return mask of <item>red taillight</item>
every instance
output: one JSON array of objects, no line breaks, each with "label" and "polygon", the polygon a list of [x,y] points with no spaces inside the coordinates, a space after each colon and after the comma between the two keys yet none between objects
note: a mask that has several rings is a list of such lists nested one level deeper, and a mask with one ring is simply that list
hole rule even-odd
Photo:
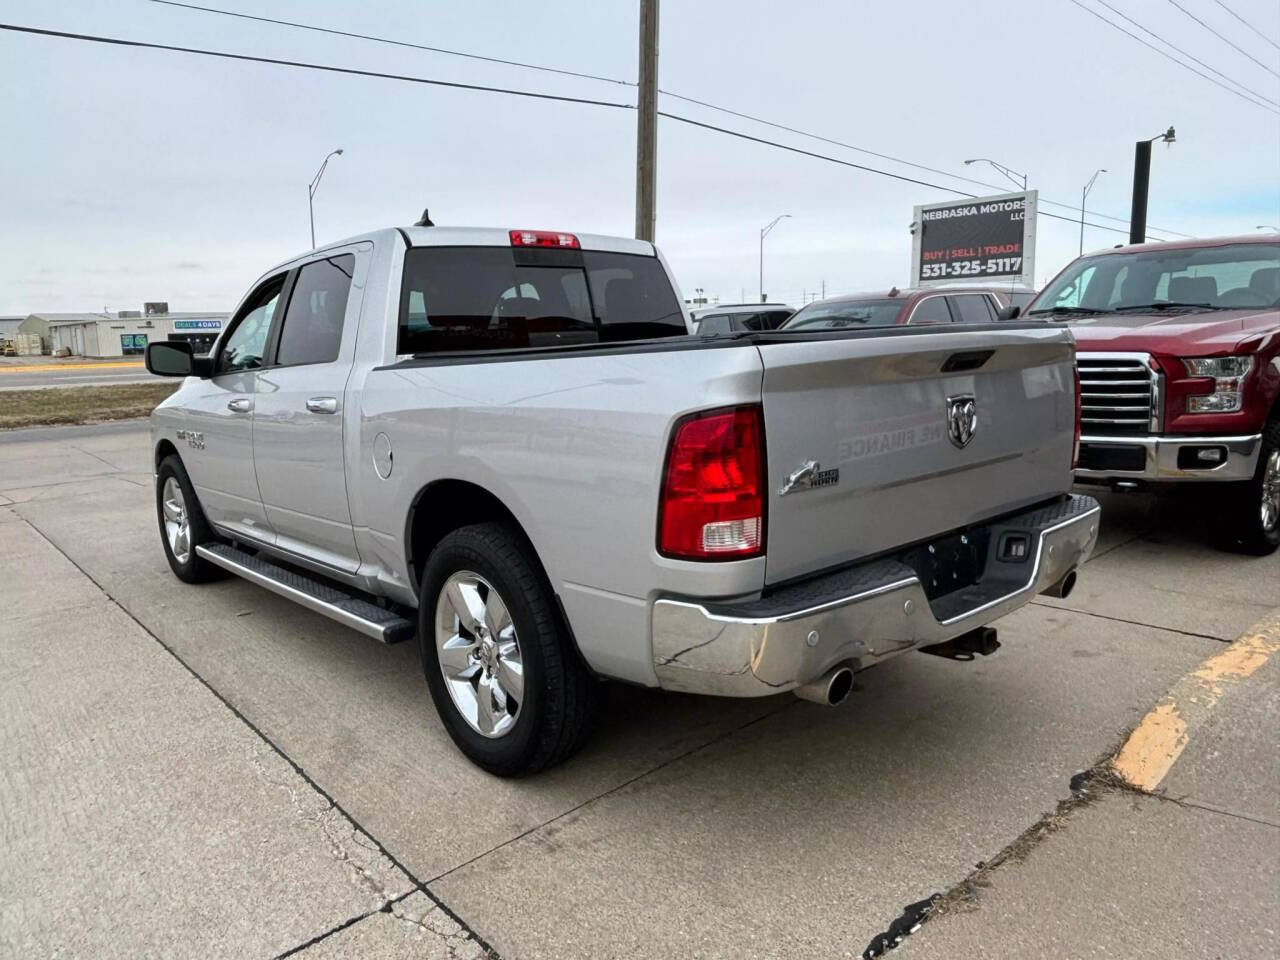
[{"label": "red taillight", "polygon": [[509,234],[511,246],[571,249],[580,249],[579,240],[575,235],[550,231],[516,230],[510,230]]},{"label": "red taillight", "polygon": [[683,420],[675,427],[667,457],[659,506],[658,552],[670,557],[697,560],[740,559],[763,554],[765,526],[765,473],[762,413],[760,406],[746,406],[699,413]]},{"label": "red taillight", "polygon": [[1080,374],[1078,366],[1073,366],[1075,391],[1074,402],[1074,431],[1072,465],[1073,470],[1077,468],[1079,463],[1082,429],[1082,391]]}]

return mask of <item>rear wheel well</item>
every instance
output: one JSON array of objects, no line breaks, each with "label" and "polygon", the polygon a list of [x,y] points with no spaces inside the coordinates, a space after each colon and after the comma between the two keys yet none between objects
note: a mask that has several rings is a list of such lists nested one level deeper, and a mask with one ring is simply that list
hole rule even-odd
[{"label": "rear wheel well", "polygon": [[440,480],[427,485],[417,494],[410,509],[406,525],[407,560],[415,592],[420,587],[422,574],[432,550],[446,535],[459,528],[482,522],[499,522],[510,527],[532,548],[532,543],[514,515],[499,498],[476,484],[459,480]]},{"label": "rear wheel well", "polygon": [[432,551],[443,538],[455,530],[478,523],[497,522],[507,526],[526,545],[549,596],[553,598],[556,610],[573,652],[584,668],[594,675],[593,670],[582,655],[568,617],[531,539],[510,509],[496,496],[482,487],[466,481],[449,479],[432,482],[418,492],[410,508],[405,527],[406,559],[415,597],[421,588],[422,576]]}]

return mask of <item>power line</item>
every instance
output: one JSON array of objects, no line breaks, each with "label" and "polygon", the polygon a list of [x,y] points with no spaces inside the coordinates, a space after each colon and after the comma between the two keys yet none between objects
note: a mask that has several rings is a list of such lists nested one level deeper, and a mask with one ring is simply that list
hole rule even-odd
[{"label": "power line", "polygon": [[1263,100],[1275,106],[1280,107],[1280,102],[1272,99],[1244,85],[1160,36],[1113,6],[1105,0],[1095,0],[1101,5],[1150,36],[1230,83],[1231,83],[1258,99]]},{"label": "power line", "polygon": [[1280,115],[1280,111],[1274,109],[1265,103],[1260,102],[1206,74],[1173,56],[1126,29],[1122,26],[1108,19],[1079,0],[1068,0],[1073,4],[1108,25],[1135,40],[1163,57],[1249,103]]},{"label": "power line", "polygon": [[[635,87],[634,83],[614,78],[581,73],[505,59],[489,57],[402,41],[382,36],[348,32],[312,24],[251,15],[225,9],[168,0],[149,0],[154,3],[218,15],[227,16],[322,33],[411,48],[596,80]],[[663,95],[743,119],[909,167],[1005,193],[1004,187],[925,165],[744,113],[713,103],[661,89]],[[1070,210],[1078,209],[1076,205],[1042,198],[1042,204]],[[1094,216],[1120,223],[1128,223],[1128,219],[1091,211],[1085,212]],[[1151,230],[1184,237],[1189,235],[1152,225]]]},{"label": "power line", "polygon": [[1221,0],[1214,0],[1218,5],[1234,18],[1249,29],[1278,50],[1280,50],[1280,44],[1273,40],[1261,30],[1245,19]]},{"label": "power line", "polygon": [[1280,73],[1252,55],[1220,33],[1213,27],[1188,10],[1175,0],[1167,0],[1174,6],[1190,18],[1241,54],[1279,79]]},{"label": "power line", "polygon": [[[976,199],[976,195],[951,187],[925,181],[833,157],[774,141],[660,110],[658,116],[748,141],[863,171],[930,188],[956,194],[969,199]],[[1078,224],[1079,218],[1068,217],[1039,210],[1038,215]],[[1128,231],[1120,228],[1085,221],[1087,226],[1128,235]]]},{"label": "power line", "polygon": [[[834,139],[697,99],[660,89],[660,93],[678,100],[694,104],[774,128],[921,170],[1000,192],[1008,192],[1005,187],[896,157]],[[1079,209],[1078,205],[1041,198],[1040,203],[1071,210]],[[1117,217],[1094,211],[1085,211],[1093,216],[1128,224],[1128,218]],[[1191,236],[1164,228],[1150,227],[1148,229],[1183,237]]]},{"label": "power line", "polygon": [[630,81],[542,65],[464,52],[438,47],[296,22],[170,0],[148,0],[156,4],[306,30],[332,35],[379,42],[407,48],[556,74],[634,87],[635,83]]},{"label": "power line", "polygon": [[[533,92],[523,90],[477,85],[304,62],[100,36],[74,33],[0,23],[0,30],[35,35],[134,48],[151,49],[233,60],[408,82],[481,92],[487,92],[619,109],[635,109],[630,104]],[[658,111],[659,116],[726,135],[851,168],[974,199],[975,195],[955,188],[832,157],[663,111]],[[1128,233],[1120,228],[1084,221],[1089,227],[1120,233]],[[1076,218],[1038,211],[1040,215],[1073,223],[1081,222]]]},{"label": "power line", "polygon": [[150,49],[335,73],[401,81],[457,89],[501,94],[536,99],[631,110],[635,107],[630,104],[492,86],[471,84],[306,62],[147,42],[95,35],[71,33],[4,23],[0,23],[0,30],[119,46]]}]

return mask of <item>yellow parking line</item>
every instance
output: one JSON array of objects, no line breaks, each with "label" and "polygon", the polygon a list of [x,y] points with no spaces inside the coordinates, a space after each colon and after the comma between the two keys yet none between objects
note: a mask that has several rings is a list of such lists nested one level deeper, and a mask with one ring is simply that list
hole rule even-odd
[{"label": "yellow parking line", "polygon": [[1280,648],[1280,609],[1252,627],[1226,648],[1179,681],[1141,721],[1112,761],[1113,770],[1133,787],[1149,792],[1155,790],[1186,747],[1192,734],[1203,725],[1227,688],[1251,676]]},{"label": "yellow parking line", "polygon": [[141,367],[145,365],[140,361],[120,361],[114,362],[51,364],[11,365],[0,366],[0,373],[22,373],[61,370],[76,370],[125,367]]}]

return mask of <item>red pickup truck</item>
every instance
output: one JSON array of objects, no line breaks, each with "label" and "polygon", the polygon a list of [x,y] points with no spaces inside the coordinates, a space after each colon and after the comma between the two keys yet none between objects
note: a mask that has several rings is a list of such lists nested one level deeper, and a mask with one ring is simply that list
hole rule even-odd
[{"label": "red pickup truck", "polygon": [[1280,236],[1250,236],[1122,246],[1083,256],[1070,264],[1028,305],[1025,315],[1070,322],[1077,344],[1083,411],[1077,480],[1126,488],[1193,483],[1211,484],[1224,509],[1228,539],[1251,553],[1271,553],[1280,540]]}]

